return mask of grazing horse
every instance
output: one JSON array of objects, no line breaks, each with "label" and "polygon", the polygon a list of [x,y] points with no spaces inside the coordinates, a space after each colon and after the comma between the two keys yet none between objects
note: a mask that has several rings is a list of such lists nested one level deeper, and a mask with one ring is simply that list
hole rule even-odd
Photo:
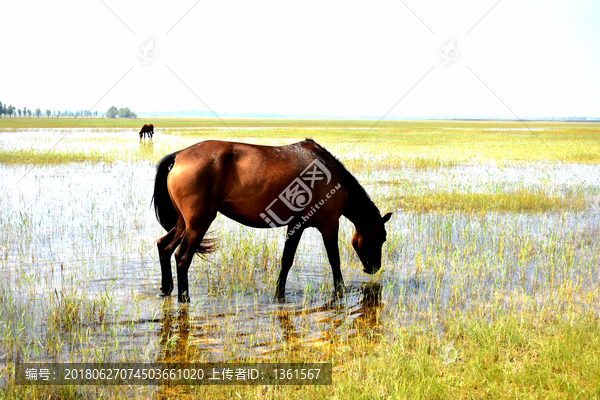
[{"label": "grazing horse", "polygon": [[151,124],[145,124],[142,128],[140,132],[139,131],[140,140],[143,138],[145,133],[147,134],[148,138],[152,138],[154,131],[153,133],[154,126]]},{"label": "grazing horse", "polygon": [[380,269],[382,246],[386,239],[385,223],[391,218],[391,212],[382,217],[378,209],[358,182],[335,157],[311,139],[301,142],[279,147],[210,140],[201,142],[164,157],[157,165],[153,199],[157,220],[168,233],[157,241],[162,278],[159,297],[169,296],[174,288],[170,259],[175,251],[179,302],[189,302],[188,269],[195,253],[202,255],[214,249],[213,239],[205,239],[205,234],[218,212],[235,221],[251,227],[260,228],[287,226],[287,234],[281,262],[281,269],[276,286],[276,297],[284,299],[286,281],[303,231],[310,226],[318,229],[323,238],[328,258],[332,268],[335,291],[339,294],[344,292],[338,245],[339,217],[344,214],[355,226],[352,244],[360,259],[365,273],[374,274]]}]

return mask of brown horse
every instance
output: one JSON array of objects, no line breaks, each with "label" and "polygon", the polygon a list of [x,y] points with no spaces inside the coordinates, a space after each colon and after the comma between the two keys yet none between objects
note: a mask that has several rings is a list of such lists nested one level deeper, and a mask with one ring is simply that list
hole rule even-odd
[{"label": "brown horse", "polygon": [[178,288],[178,301],[189,302],[188,269],[195,253],[204,254],[213,250],[213,240],[203,238],[218,212],[242,224],[257,228],[287,226],[287,234],[281,262],[281,269],[276,288],[276,297],[285,297],[285,285],[303,230],[314,226],[322,235],[333,274],[336,293],[343,293],[344,289],[338,245],[339,217],[344,214],[355,226],[352,244],[363,265],[364,273],[373,274],[380,270],[382,246],[386,239],[385,223],[391,218],[391,212],[382,217],[378,209],[358,182],[335,157],[314,141],[308,139],[302,142],[276,147],[210,140],[202,142],[164,157],[157,165],[153,199],[157,219],[168,233],[157,242],[162,276],[160,297],[169,296],[174,288],[170,260],[175,249]]},{"label": "brown horse", "polygon": [[140,133],[139,131],[140,140],[143,138],[145,133],[147,134],[148,138],[152,138],[154,131],[153,133],[154,126],[151,124],[145,124],[141,129]]}]

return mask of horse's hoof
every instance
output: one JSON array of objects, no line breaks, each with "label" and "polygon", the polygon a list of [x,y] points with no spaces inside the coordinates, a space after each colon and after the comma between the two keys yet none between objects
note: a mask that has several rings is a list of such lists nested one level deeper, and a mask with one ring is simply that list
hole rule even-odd
[{"label": "horse's hoof", "polygon": [[283,290],[276,290],[274,297],[275,300],[279,303],[285,303],[285,289]]},{"label": "horse's hoof", "polygon": [[165,293],[161,291],[157,295],[158,298],[161,298],[170,297],[170,293]]},{"label": "horse's hoof", "polygon": [[178,297],[178,302],[181,303],[188,303],[190,302],[190,298],[186,290],[183,294],[179,294]]},{"label": "horse's hoof", "polygon": [[344,298],[346,293],[346,288],[342,286],[335,289],[333,293],[334,297],[334,298],[339,299]]},{"label": "horse's hoof", "polygon": [[274,297],[274,300],[279,304],[285,304],[286,302],[286,298],[284,293],[283,295],[277,296]]}]

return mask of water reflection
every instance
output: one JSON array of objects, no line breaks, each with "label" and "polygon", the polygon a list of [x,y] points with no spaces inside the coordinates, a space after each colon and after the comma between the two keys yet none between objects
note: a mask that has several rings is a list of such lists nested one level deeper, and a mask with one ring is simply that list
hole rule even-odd
[{"label": "water reflection", "polygon": [[259,313],[245,308],[238,309],[236,313],[224,313],[220,311],[214,314],[203,316],[190,310],[189,305],[174,304],[171,298],[167,298],[162,305],[162,316],[158,334],[160,347],[158,360],[162,362],[176,362],[235,361],[246,357],[272,359],[275,354],[322,354],[328,352],[328,347],[348,338],[365,335],[375,339],[382,330],[379,316],[385,305],[382,299],[382,285],[377,282],[368,282],[349,289],[346,297],[340,298],[336,295],[303,304],[293,304],[281,305],[276,303],[260,305],[269,311]]},{"label": "water reflection", "polygon": [[384,306],[382,299],[382,286],[377,282],[366,283],[361,289],[362,299],[359,305],[359,308],[351,312],[351,315],[356,317],[354,321],[355,326],[356,324],[357,334],[368,330],[378,331],[380,327],[378,315],[379,315]]},{"label": "water reflection", "polygon": [[140,139],[139,148],[139,150],[142,156],[146,158],[150,158],[154,153],[154,143],[151,137],[148,140],[144,139],[144,140]]},{"label": "water reflection", "polygon": [[192,349],[189,345],[190,329],[190,321],[188,305],[179,305],[175,313],[172,312],[174,306],[171,298],[166,298],[162,306],[163,317],[161,320],[161,325],[158,333],[160,348],[161,349],[159,359],[162,362],[175,362],[188,363],[194,361]]}]

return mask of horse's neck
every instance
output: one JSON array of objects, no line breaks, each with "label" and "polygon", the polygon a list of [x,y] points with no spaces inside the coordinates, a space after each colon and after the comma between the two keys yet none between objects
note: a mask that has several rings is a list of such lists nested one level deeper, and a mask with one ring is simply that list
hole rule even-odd
[{"label": "horse's neck", "polygon": [[375,205],[362,190],[353,190],[350,188],[348,195],[348,200],[343,212],[343,215],[351,221],[359,231],[362,228],[368,228],[376,222],[380,216],[380,212]]}]

